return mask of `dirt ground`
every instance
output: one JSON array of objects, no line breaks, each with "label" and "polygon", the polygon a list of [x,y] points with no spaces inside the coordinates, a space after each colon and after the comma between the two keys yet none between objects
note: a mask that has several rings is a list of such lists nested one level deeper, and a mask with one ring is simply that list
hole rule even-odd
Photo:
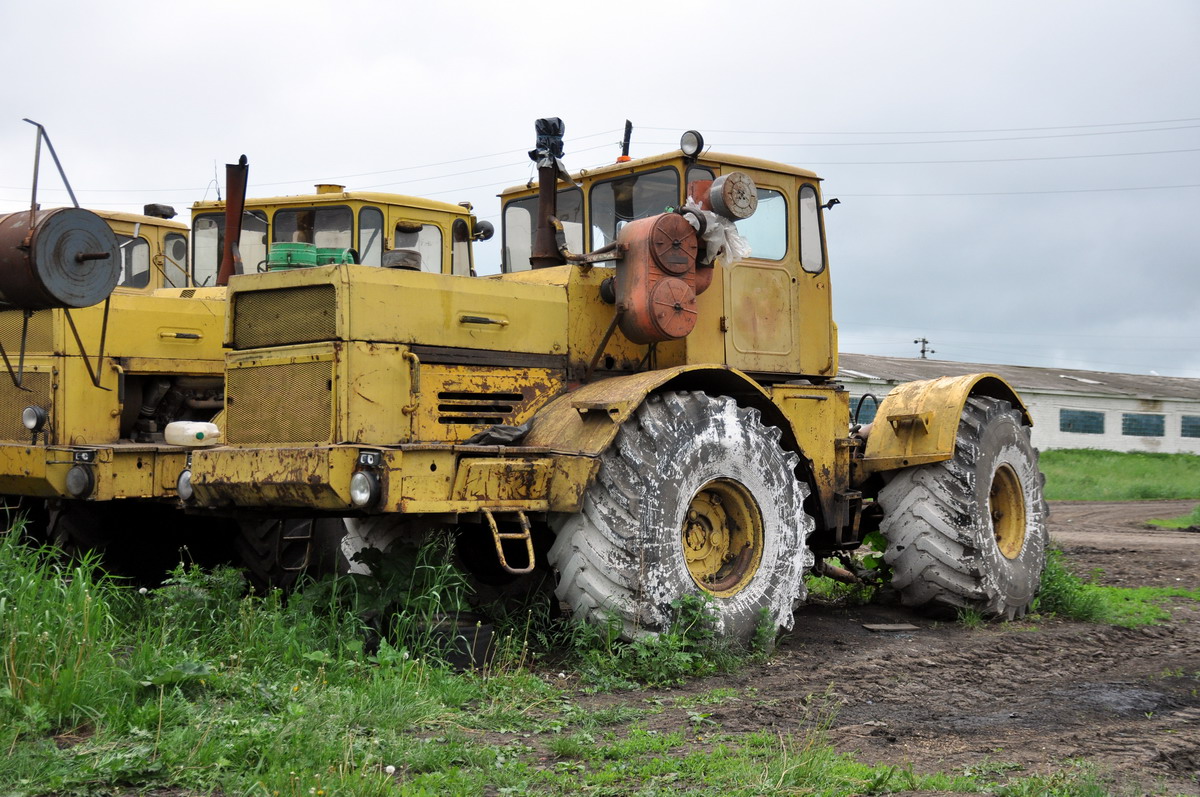
[{"label": "dirt ground", "polygon": [[[659,698],[670,708],[645,720],[649,727],[672,731],[690,727],[686,698],[727,687],[737,696],[702,708],[717,725],[705,725],[709,734],[764,731],[786,734],[813,724],[814,706],[831,705],[837,710],[828,737],[835,746],[865,762],[912,766],[916,771],[1010,770],[1013,775],[1057,772],[1086,761],[1110,779],[1113,794],[1200,794],[1200,604],[1181,600],[1172,605],[1172,622],[1132,630],[1077,622],[1035,620],[970,629],[955,623],[924,618],[900,607],[874,606],[846,608],[810,605],[797,612],[795,628],[769,662],[732,675],[698,680],[680,689],[651,693],[581,696],[581,702],[599,705]],[[1200,588],[1200,532],[1164,530],[1146,525],[1146,518],[1179,517],[1193,509],[1195,500],[1127,503],[1051,503],[1050,531],[1053,541],[1065,552],[1069,565],[1083,576],[1098,572],[1098,583],[1125,586],[1148,585]],[[863,624],[911,623],[917,630],[872,632]]]}]

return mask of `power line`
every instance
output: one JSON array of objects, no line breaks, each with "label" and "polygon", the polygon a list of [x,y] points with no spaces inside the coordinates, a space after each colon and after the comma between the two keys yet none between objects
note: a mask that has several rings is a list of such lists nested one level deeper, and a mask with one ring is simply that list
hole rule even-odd
[{"label": "power line", "polygon": [[[912,329],[916,326],[932,331],[956,334],[975,334],[1002,335],[1008,337],[1017,337],[1021,336],[1040,338],[1045,337],[1047,333],[1025,332],[1006,330],[961,329],[929,327],[925,324],[902,326],[852,322],[855,330],[862,328],[891,329],[898,331],[899,336],[904,337],[912,333]],[[1180,336],[1176,335],[1143,336],[1123,334],[1104,335],[1061,332],[1053,332],[1054,337],[1076,337],[1101,340],[1110,339],[1178,340]]]},{"label": "power line", "polygon": [[[1019,141],[1087,137],[1170,131],[1196,128],[1200,125],[1182,125],[1171,127],[1149,128],[1141,130],[1126,130],[1028,136],[908,141],[792,143],[780,142],[736,142],[723,143],[722,146],[739,147],[828,147],[851,146],[893,146],[962,143],[983,143],[1003,141]],[[677,146],[677,142],[640,142],[656,146]]]},{"label": "power line", "polygon": [[[526,150],[507,150],[501,152],[418,165],[366,172],[323,177],[260,183],[253,183],[250,187],[267,187],[300,183],[318,183],[359,177],[410,171],[520,153],[524,154]],[[147,194],[201,191],[205,188],[188,187],[182,188],[138,189],[83,189],[91,193],[138,193]],[[576,137],[570,140],[577,141],[604,135],[613,135],[622,131],[615,129]],[[618,145],[612,142],[574,150],[576,152],[585,152]],[[472,171],[477,172],[513,167],[512,162],[500,165]],[[11,190],[28,191],[28,186],[0,186],[0,189]],[[438,179],[459,174],[474,173],[470,171],[430,178],[416,178],[420,180]],[[38,190],[58,191],[63,189],[47,188]]]},{"label": "power line", "polygon": [[1200,148],[1184,149],[1120,153],[1030,157],[1014,158],[936,160],[902,161],[844,162],[806,162],[802,164],[791,164],[798,166],[855,165],[912,165],[989,163],[1059,160],[1122,157],[1200,152]]},{"label": "power line", "polygon": [[1074,189],[1019,191],[973,192],[945,193],[906,193],[872,194],[858,194],[839,192],[839,196],[859,198],[902,198],[925,197],[956,197],[981,196],[1037,195],[1137,191],[1162,190],[1188,188],[1200,188],[1200,184],[1181,184],[1179,185]]},{"label": "power line", "polygon": [[[907,131],[766,131],[744,130],[711,130],[706,132],[725,134],[801,135],[928,135],[998,133],[1003,132],[1030,132],[1048,130],[1084,129],[1104,127],[1129,126],[1156,124],[1169,124],[1200,121],[1200,117],[1189,118],[1090,124],[1010,128],[941,130]],[[641,130],[670,131],[678,129],[670,127],[661,127],[639,126]]]}]

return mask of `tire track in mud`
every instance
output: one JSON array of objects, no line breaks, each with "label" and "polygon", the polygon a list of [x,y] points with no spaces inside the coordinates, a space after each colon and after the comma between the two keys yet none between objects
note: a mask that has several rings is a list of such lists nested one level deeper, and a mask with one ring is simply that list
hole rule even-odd
[{"label": "tire track in mud", "polygon": [[[736,695],[703,707],[722,733],[794,733],[829,722],[828,738],[840,751],[856,753],[862,761],[948,772],[997,763],[1024,767],[1014,775],[1062,771],[1074,760],[1090,762],[1112,778],[1112,791],[1200,795],[1200,605],[1182,600],[1171,604],[1172,622],[1132,629],[1055,620],[986,625],[977,629],[918,616],[898,606],[843,607],[808,605],[796,613],[796,626],[770,661],[732,675],[694,681],[679,689],[627,696],[599,695],[584,700],[593,705],[653,701],[666,707],[643,721],[647,727],[670,731],[689,728],[688,702],[722,688]],[[1068,537],[1067,564],[1080,567],[1072,546],[1102,551],[1106,571],[1101,583],[1176,585],[1197,588],[1195,563],[1200,561],[1200,533],[1148,531],[1145,518],[1184,515],[1196,502],[1052,505],[1050,535]],[[875,633],[862,626],[868,623],[911,623],[918,630]]]}]

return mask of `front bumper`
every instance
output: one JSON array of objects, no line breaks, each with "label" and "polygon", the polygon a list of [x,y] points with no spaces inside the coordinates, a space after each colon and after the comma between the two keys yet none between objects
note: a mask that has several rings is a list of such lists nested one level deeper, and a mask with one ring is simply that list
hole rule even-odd
[{"label": "front bumper", "polygon": [[[98,501],[128,498],[176,498],[176,478],[187,461],[187,450],[176,446],[138,444],[99,446],[41,446],[12,443],[0,443],[0,493],[45,498],[81,498]],[[68,475],[73,468],[86,469],[91,477],[92,489],[84,496],[73,495],[67,488]]]},{"label": "front bumper", "polygon": [[[595,457],[555,453],[542,448],[429,444],[380,448],[356,445],[278,448],[218,447],[193,451],[191,465],[192,505],[205,508],[242,507],[297,509],[335,513],[463,513],[490,510],[538,512],[578,511],[584,489],[599,467]],[[350,500],[350,480],[356,470],[371,469],[380,484],[379,498],[369,507],[355,507]]]}]

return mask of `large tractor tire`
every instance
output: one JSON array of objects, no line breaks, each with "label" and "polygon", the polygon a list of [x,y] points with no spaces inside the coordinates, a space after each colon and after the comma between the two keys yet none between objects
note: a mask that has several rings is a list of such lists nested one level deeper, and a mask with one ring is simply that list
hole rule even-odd
[{"label": "large tractor tire", "polygon": [[173,568],[182,563],[208,568],[229,563],[237,526],[226,519],[184,515],[168,504],[149,501],[128,500],[96,502],[78,501],[55,501],[49,509],[49,533],[51,541],[69,557],[76,558],[87,552],[93,554],[102,568],[111,575],[129,579],[134,583],[151,586],[160,584]]},{"label": "large tractor tire", "polygon": [[48,508],[44,499],[25,496],[7,495],[0,495],[0,534],[6,533],[14,529],[20,529],[22,540],[31,545],[42,545],[50,542]]},{"label": "large tractor tire", "polygon": [[241,564],[255,588],[261,591],[276,588],[287,590],[293,588],[302,575],[314,578],[336,572],[347,572],[341,553],[341,547],[346,536],[346,524],[342,518],[310,518],[288,519],[271,518],[239,521],[239,531],[234,540],[234,546]]},{"label": "large tractor tire", "polygon": [[806,542],[815,525],[802,506],[809,489],[795,478],[798,456],[779,447],[780,429],[763,425],[756,410],[739,407],[732,399],[695,392],[675,392],[652,396],[623,424],[613,445],[602,456],[598,477],[585,493],[582,512],[555,519],[557,536],[548,558],[560,576],[556,594],[576,619],[602,625],[616,617],[626,639],[669,630],[674,618],[673,602],[686,595],[710,596],[717,636],[748,641],[764,621],[773,631],[792,628],[794,602],[805,597],[803,576],[814,560]]},{"label": "large tractor tire", "polygon": [[893,571],[891,584],[905,605],[971,609],[990,617],[1013,619],[1025,615],[1039,589],[1048,539],[1046,524],[1047,510],[1043,497],[1044,477],[1038,469],[1038,456],[1019,412],[1007,401],[975,396],[966,402],[958,431],[955,454],[950,460],[899,471],[877,497],[885,513],[880,529],[889,543],[884,558]]}]

